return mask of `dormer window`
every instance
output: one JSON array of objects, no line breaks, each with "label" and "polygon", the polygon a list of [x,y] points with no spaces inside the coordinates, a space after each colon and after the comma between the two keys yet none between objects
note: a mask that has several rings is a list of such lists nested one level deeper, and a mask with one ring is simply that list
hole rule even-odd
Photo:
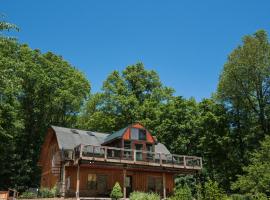
[{"label": "dormer window", "polygon": [[131,139],[134,140],[144,140],[145,142],[146,138],[146,131],[145,129],[131,128]]}]

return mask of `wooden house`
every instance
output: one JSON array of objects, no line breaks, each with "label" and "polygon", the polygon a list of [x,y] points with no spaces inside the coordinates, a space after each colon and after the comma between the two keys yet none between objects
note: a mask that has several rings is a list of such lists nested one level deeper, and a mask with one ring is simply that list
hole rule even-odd
[{"label": "wooden house", "polygon": [[125,199],[133,191],[155,192],[165,197],[173,192],[174,184],[174,177],[178,174],[191,174],[199,172],[202,168],[202,161],[201,157],[177,155],[171,154],[165,146],[157,141],[155,137],[139,123],[136,123],[110,134],[88,131],[52,126],[48,130],[41,152],[39,163],[42,169],[41,180],[41,187],[46,187],[51,188],[58,185],[63,196],[90,197],[105,197],[109,195],[115,183],[119,182],[122,188]]}]

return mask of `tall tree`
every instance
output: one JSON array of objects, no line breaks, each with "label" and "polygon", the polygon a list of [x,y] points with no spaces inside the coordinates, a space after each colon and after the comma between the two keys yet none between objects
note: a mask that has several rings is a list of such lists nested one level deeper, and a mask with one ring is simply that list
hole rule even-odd
[{"label": "tall tree", "polygon": [[[10,145],[10,148],[3,148],[3,154],[0,154],[0,160],[6,159],[10,156],[9,161],[1,162],[0,171],[1,180],[0,185],[1,188],[9,186],[24,185],[31,186],[39,184],[39,169],[37,165],[40,149],[46,131],[49,125],[75,126],[76,122],[77,116],[84,101],[87,97],[89,93],[90,87],[88,82],[82,73],[78,71],[68,63],[61,57],[57,56],[50,52],[43,54],[38,50],[33,50],[26,45],[20,45],[17,41],[6,38],[0,39],[0,70],[1,78],[0,95],[1,99],[0,106],[0,125],[1,135],[11,135],[7,141],[6,145]],[[10,163],[8,167],[6,163]]]},{"label": "tall tree", "polygon": [[106,131],[108,132],[119,129],[127,125],[137,121],[141,122],[149,128],[153,129],[155,123],[158,115],[159,110],[158,108],[172,96],[173,90],[162,85],[162,84],[157,73],[151,70],[146,70],[141,62],[136,64],[129,66],[120,73],[119,71],[113,71],[104,82],[102,92],[92,96],[86,105],[86,109],[81,117],[80,127],[100,131]]},{"label": "tall tree", "polygon": [[253,124],[253,128],[257,134],[250,140],[255,140],[259,141],[265,134],[269,134],[269,122],[270,112],[269,108],[270,100],[270,46],[266,31],[261,30],[250,36],[245,36],[243,39],[243,44],[238,47],[231,53],[220,77],[218,88],[218,97],[229,107],[236,113],[238,120],[236,126],[236,128],[240,129],[248,124]]}]

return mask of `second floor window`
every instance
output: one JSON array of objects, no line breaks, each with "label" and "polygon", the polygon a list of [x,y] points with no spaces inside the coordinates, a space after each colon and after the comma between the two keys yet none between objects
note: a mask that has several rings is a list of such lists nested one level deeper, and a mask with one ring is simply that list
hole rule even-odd
[{"label": "second floor window", "polygon": [[142,129],[135,128],[131,128],[131,139],[136,140],[146,140],[146,130]]}]

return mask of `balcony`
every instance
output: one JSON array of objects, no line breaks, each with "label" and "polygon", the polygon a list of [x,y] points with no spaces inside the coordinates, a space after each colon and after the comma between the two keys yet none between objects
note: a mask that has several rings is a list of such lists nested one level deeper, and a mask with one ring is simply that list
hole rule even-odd
[{"label": "balcony", "polygon": [[75,161],[75,164],[79,160],[83,160],[96,161],[116,163],[131,164],[140,165],[157,166],[180,169],[191,169],[198,170],[202,169],[202,159],[201,157],[170,154],[157,153],[153,152],[143,151],[131,149],[127,149],[105,146],[83,145],[81,144],[74,148],[74,155],[71,155]]}]

